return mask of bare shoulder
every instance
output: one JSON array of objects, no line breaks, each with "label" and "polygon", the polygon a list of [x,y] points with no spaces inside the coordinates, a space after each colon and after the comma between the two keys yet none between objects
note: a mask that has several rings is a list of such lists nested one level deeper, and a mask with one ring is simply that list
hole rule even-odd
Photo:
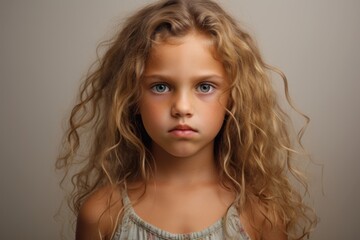
[{"label": "bare shoulder", "polygon": [[246,208],[240,215],[240,219],[243,226],[245,230],[248,234],[252,240],[258,240],[256,239],[267,240],[287,240],[286,228],[286,224],[282,220],[277,214],[271,211],[267,210],[264,204],[255,197],[253,197],[250,204]]},{"label": "bare shoulder", "polygon": [[113,225],[116,221],[117,216],[122,207],[121,195],[119,190],[109,186],[106,186],[99,189],[89,196],[86,200],[81,207],[77,218],[76,235],[76,240],[89,239],[107,239],[111,235],[112,231],[116,226]]}]

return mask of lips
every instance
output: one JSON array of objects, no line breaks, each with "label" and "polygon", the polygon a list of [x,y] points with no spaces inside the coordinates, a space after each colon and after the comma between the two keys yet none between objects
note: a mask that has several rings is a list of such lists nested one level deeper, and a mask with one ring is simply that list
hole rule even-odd
[{"label": "lips", "polygon": [[190,137],[197,133],[198,131],[195,129],[187,125],[178,125],[176,126],[170,130],[169,129],[169,133],[170,133],[178,137]]},{"label": "lips", "polygon": [[191,127],[187,125],[177,125],[176,127],[172,128],[169,132],[178,130],[179,131],[192,131],[197,132],[197,130],[196,130]]}]

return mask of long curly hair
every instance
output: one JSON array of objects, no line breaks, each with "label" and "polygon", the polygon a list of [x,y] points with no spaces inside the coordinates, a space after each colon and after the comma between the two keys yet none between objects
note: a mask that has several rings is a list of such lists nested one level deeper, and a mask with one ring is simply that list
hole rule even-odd
[{"label": "long curly hair", "polygon": [[[64,180],[69,174],[73,166],[81,163],[72,177],[73,188],[70,197],[70,206],[76,215],[88,196],[104,185],[121,186],[134,179],[141,179],[145,185],[152,173],[153,159],[148,147],[151,140],[145,131],[138,113],[138,101],[141,95],[140,82],[152,45],[161,43],[170,37],[181,37],[193,31],[205,34],[211,39],[230,81],[230,101],[223,126],[215,141],[215,155],[222,183],[231,182],[227,187],[237,194],[235,203],[240,212],[250,200],[251,196],[255,196],[265,206],[264,217],[268,211],[276,214],[279,219],[268,219],[268,221],[284,221],[289,239],[303,239],[316,224],[316,217],[311,209],[303,201],[303,194],[309,189],[304,176],[294,165],[295,159],[294,155],[303,153],[301,142],[304,128],[294,138],[289,130],[291,125],[290,118],[279,105],[276,94],[273,89],[270,77],[271,72],[277,72],[283,80],[285,93],[289,105],[293,107],[288,91],[287,80],[282,72],[264,62],[254,41],[246,31],[215,2],[207,0],[162,0],[149,5],[141,9],[126,21],[121,31],[112,39],[106,43],[106,51],[98,60],[81,86],[78,102],[72,110],[67,131],[64,138],[64,148],[56,163],[56,168],[65,170]],[[290,177],[296,179],[304,189],[298,192],[290,181]],[[309,118],[299,112],[305,118],[307,126]]]}]

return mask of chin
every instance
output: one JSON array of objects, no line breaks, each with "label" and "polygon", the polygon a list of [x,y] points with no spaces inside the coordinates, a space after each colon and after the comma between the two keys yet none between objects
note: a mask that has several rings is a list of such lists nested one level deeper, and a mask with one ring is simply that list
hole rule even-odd
[{"label": "chin", "polygon": [[168,154],[175,158],[188,158],[193,156],[194,154],[193,152],[185,151],[174,151],[172,152],[168,152]]},{"label": "chin", "polygon": [[165,150],[171,157],[180,158],[186,158],[191,157],[195,155],[196,155],[196,151],[192,149],[187,149],[181,148],[183,149],[165,149]]},{"label": "chin", "polygon": [[178,142],[174,144],[162,144],[157,145],[157,151],[155,150],[158,154],[165,156],[163,157],[176,158],[190,158],[195,156],[205,150],[203,146],[198,144],[194,144],[193,142]]}]

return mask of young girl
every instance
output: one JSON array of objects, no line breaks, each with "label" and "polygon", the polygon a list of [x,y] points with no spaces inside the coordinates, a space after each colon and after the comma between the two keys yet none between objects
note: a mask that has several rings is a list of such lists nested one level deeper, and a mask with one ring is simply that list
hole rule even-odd
[{"label": "young girl", "polygon": [[[218,4],[208,0],[163,0],[147,6],[128,19],[120,33],[114,39],[95,70],[87,78],[81,89],[79,102],[72,110],[69,129],[66,135],[65,153],[57,160],[57,167],[66,169],[66,174],[74,164],[82,163],[73,177],[72,208],[77,216],[76,239],[226,239],[301,239],[308,235],[316,220],[311,210],[303,202],[302,196],[291,185],[288,177],[293,176],[307,188],[302,176],[292,165],[294,150],[288,128],[288,117],[279,106],[268,75],[270,69],[283,76],[287,98],[287,82],[282,73],[264,63],[254,42]],[[88,148],[82,146],[89,138],[92,142]],[[84,151],[88,154],[80,161],[78,157]],[[84,129],[88,130],[85,141],[81,133]]]}]

